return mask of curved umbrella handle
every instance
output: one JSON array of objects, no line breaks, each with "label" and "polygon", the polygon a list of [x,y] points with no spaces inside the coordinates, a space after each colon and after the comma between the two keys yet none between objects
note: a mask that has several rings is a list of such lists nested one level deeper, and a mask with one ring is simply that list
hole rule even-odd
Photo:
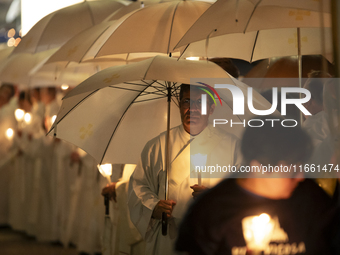
[{"label": "curved umbrella handle", "polygon": [[162,235],[165,236],[167,235],[167,224],[168,226],[167,221],[167,217],[165,212],[163,212],[162,215]]}]

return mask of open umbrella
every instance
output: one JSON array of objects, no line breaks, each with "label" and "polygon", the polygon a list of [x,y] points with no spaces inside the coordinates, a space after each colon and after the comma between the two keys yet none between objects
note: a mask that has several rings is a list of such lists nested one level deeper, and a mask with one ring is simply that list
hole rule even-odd
[{"label": "open umbrella", "polygon": [[29,53],[35,53],[57,47],[59,47],[76,34],[90,27],[103,21],[107,17],[119,9],[124,6],[124,2],[109,0],[99,0],[95,1],[86,1],[56,11],[46,16],[36,23],[22,39],[22,40],[12,53],[14,54],[22,52]]},{"label": "open umbrella", "polygon": [[32,69],[48,59],[57,49],[49,49],[51,50],[44,51],[37,54],[24,53],[13,55],[8,56],[0,66],[0,81],[13,83],[20,84],[29,84],[30,80],[29,73]]},{"label": "open umbrella", "polygon": [[148,53],[152,52],[169,54],[175,51],[173,49],[179,40],[196,20],[211,6],[211,3],[196,1],[171,1],[148,6],[137,10],[124,16],[105,29],[96,40],[83,58],[85,60],[114,54],[139,53],[143,52]]},{"label": "open umbrella", "polygon": [[176,46],[176,48],[186,45],[190,43],[222,35],[236,33],[244,33],[254,31],[271,29],[305,27],[318,27],[322,26],[327,27],[331,27],[330,12],[330,1],[324,1],[302,0],[298,1],[290,0],[265,1],[261,0],[219,0],[210,7],[195,23],[186,33]]},{"label": "open umbrella", "polygon": [[[64,99],[56,120],[49,133],[57,137],[73,143],[93,156],[99,164],[106,163],[136,163],[139,157],[140,152],[147,141],[173,126],[178,125],[180,121],[179,112],[176,108],[177,103],[175,99],[178,94],[180,83],[191,84],[190,78],[225,78],[224,82],[238,86],[243,91],[247,91],[247,86],[228,75],[222,68],[211,62],[203,61],[178,60],[167,57],[157,56],[150,59],[128,65],[108,68],[94,75],[69,92]],[[269,103],[259,95],[255,93],[254,100],[257,109],[270,109]],[[231,93],[227,91],[219,91],[222,99],[226,103],[224,107],[231,109],[233,104]],[[166,172],[169,167],[169,155],[166,155]],[[171,146],[168,142],[170,137],[167,137],[166,146]],[[167,199],[167,187],[166,189],[165,199]],[[229,116],[239,119],[238,116]]]},{"label": "open umbrella", "polygon": [[210,58],[221,57],[225,57],[241,59],[251,62],[267,58],[288,56],[309,55],[315,55],[322,54],[330,61],[332,61],[332,36],[331,27],[323,28],[323,33],[319,26],[314,28],[286,28],[261,30],[243,33],[237,33],[222,35],[210,38],[208,42],[208,47],[206,40],[197,41],[189,44],[181,56],[183,58],[194,56],[200,56]]},{"label": "open umbrella", "polygon": [[330,29],[331,25],[330,1],[312,1],[308,0],[294,1],[277,0],[276,2],[257,0],[252,1],[244,0],[217,0],[195,23],[187,32],[180,41],[175,48],[185,45],[189,48],[191,43],[197,42],[190,50],[192,55],[196,50],[197,55],[208,57],[229,57],[238,58],[250,61],[277,56],[284,56],[295,55],[299,56],[299,71],[301,74],[301,56],[305,54],[320,54],[331,56],[331,33]]},{"label": "open umbrella", "polygon": [[34,87],[39,87],[66,84],[73,86],[75,86],[100,70],[111,66],[111,62],[90,63],[72,64],[66,67],[61,64],[63,63],[52,63],[48,65],[43,65],[46,61],[57,49],[48,50],[33,54],[29,53],[22,53],[11,55],[7,58],[4,61],[0,66],[0,81],[14,83],[25,86]]},{"label": "open umbrella", "polygon": [[[99,164],[108,163],[116,164],[137,163],[141,151],[146,142],[163,131],[167,129],[167,103],[168,91],[170,89],[171,105],[175,109],[171,111],[171,126],[177,126],[180,122],[177,99],[180,83],[190,84],[190,78],[225,78],[228,84],[236,84],[246,91],[248,86],[230,77],[224,70],[215,64],[205,61],[178,60],[167,57],[157,56],[150,59],[124,66],[110,67],[93,75],[68,93],[64,99],[56,120],[49,133],[74,144],[93,156]],[[260,96],[255,105],[258,109],[270,109],[269,103]],[[226,107],[232,108],[232,99],[230,93],[225,95],[222,99],[227,102]],[[118,145],[135,144],[132,148],[125,148]],[[238,119],[242,117],[234,116]]]},{"label": "open umbrella", "polygon": [[[72,62],[76,63],[93,62],[99,63],[103,62],[110,63],[110,66],[122,65],[143,60],[154,56],[162,53],[151,53],[147,52],[133,53],[128,53],[116,54],[105,56],[99,58],[95,58],[91,53],[91,49],[93,45],[104,32],[112,26],[116,24],[116,21],[110,21],[106,22],[103,22],[88,29],[80,33],[73,37],[62,46],[47,60],[45,64],[49,65],[52,63],[58,63],[62,67],[70,66]],[[177,52],[177,56],[179,56],[179,52]]]}]

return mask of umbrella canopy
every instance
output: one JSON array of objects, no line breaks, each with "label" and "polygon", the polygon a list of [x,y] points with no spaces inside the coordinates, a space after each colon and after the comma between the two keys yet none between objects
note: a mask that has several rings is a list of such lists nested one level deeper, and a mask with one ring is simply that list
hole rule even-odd
[{"label": "umbrella canopy", "polygon": [[[168,57],[156,56],[156,57],[128,65],[108,68],[94,75],[69,92],[64,99],[56,120],[49,133],[72,143],[81,148],[94,157],[98,163],[136,163],[146,142],[167,129],[167,90],[170,85],[172,98],[171,109],[171,127],[181,124],[176,96],[182,83],[191,84],[190,78],[221,78],[225,83],[237,85],[243,92],[247,90],[247,86],[228,75],[222,68],[211,62],[203,61],[176,60]],[[239,116],[232,116],[232,96],[229,90],[221,88],[218,92],[225,103],[220,109],[225,110],[224,115],[239,120]],[[270,104],[258,94],[254,93],[254,108],[259,109],[270,109]]]},{"label": "umbrella canopy", "polygon": [[[46,62],[46,64],[58,62],[62,66],[68,66],[72,62],[80,63],[83,62],[110,62],[111,66],[128,64],[128,63],[140,61],[162,53],[151,53],[147,52],[133,53],[129,53],[115,54],[98,58],[94,58],[91,54],[91,48],[98,39],[109,27],[117,23],[114,21],[108,21],[94,26],[78,34],[72,38],[68,41],[55,52]],[[176,55],[175,53],[174,56],[179,56],[179,51]]]},{"label": "umbrella canopy", "polygon": [[47,50],[52,48],[59,47],[76,34],[90,27],[103,21],[107,17],[119,9],[124,6],[123,2],[110,0],[99,0],[95,1],[86,1],[56,11],[46,16],[34,25],[26,35],[22,39],[20,43],[13,52],[13,54],[22,52],[29,53],[34,53]]},{"label": "umbrella canopy", "polygon": [[272,57],[300,55],[314,55],[321,54],[325,56],[328,60],[332,62],[332,32],[330,27],[324,28],[288,28],[261,30],[251,32],[228,34],[210,38],[208,43],[204,40],[189,44],[181,56],[184,58],[194,56],[203,56],[208,58],[221,57],[225,57],[241,59],[251,62]]},{"label": "umbrella canopy", "polygon": [[180,39],[190,27],[208,8],[211,4],[206,2],[194,1],[172,1],[149,6],[135,11],[123,17],[106,29],[96,40],[83,58],[84,60],[109,55],[127,53],[155,52],[168,54],[174,51],[173,49]]},{"label": "umbrella canopy", "polygon": [[273,1],[251,0],[219,0],[208,9],[195,23],[186,33],[179,42],[176,48],[198,41],[217,36],[234,33],[244,33],[254,31],[270,29],[302,27],[320,27],[322,23],[326,27],[331,27],[330,12],[330,1],[324,1],[302,0],[298,1],[292,0],[279,0]]},{"label": "umbrella canopy", "polygon": [[37,54],[23,53],[14,55],[10,55],[2,64],[0,67],[0,81],[4,82],[8,82],[20,84],[29,84],[30,78],[29,73],[32,69],[48,59],[57,49],[51,49]]},{"label": "umbrella canopy", "polygon": [[45,61],[58,49],[52,49],[33,54],[27,53],[20,53],[7,57],[1,66],[0,64],[0,81],[14,83],[25,86],[34,87],[39,87],[55,85],[60,85],[65,83],[72,86],[76,86],[90,76],[104,68],[111,66],[111,62],[85,63],[69,65],[66,69],[62,64],[56,63],[52,63],[44,66]]}]

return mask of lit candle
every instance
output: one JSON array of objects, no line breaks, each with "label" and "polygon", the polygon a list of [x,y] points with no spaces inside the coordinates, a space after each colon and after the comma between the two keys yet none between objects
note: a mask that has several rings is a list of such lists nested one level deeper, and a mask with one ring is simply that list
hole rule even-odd
[{"label": "lit candle", "polygon": [[[198,153],[197,154],[191,155],[191,161],[194,166],[194,168],[199,167],[200,170],[202,168],[200,167],[205,167],[207,159],[207,155],[202,154]],[[202,185],[201,180],[201,171],[198,171],[198,185],[200,186]]]},{"label": "lit candle", "polygon": [[17,121],[18,122],[22,121],[24,119],[25,111],[21,109],[16,109],[15,112],[15,117]]},{"label": "lit candle", "polygon": [[24,118],[25,123],[28,125],[31,123],[31,114],[29,113],[25,113]]},{"label": "lit candle", "polygon": [[69,87],[70,86],[66,84],[62,84],[61,87],[62,90],[67,90]]},{"label": "lit candle", "polygon": [[57,117],[57,115],[53,115],[51,118],[51,124],[52,126]]},{"label": "lit candle", "polygon": [[13,138],[14,132],[12,128],[8,128],[6,131],[6,136],[8,140],[11,140]]},{"label": "lit candle", "polygon": [[247,249],[251,250],[253,255],[264,251],[269,244],[271,240],[272,233],[274,228],[274,222],[268,214],[264,213],[258,216],[251,216],[247,217],[242,220],[243,235],[247,245]]},{"label": "lit candle", "polygon": [[103,176],[104,177],[108,180],[109,184],[111,183],[111,178],[110,178],[112,174],[112,165],[110,164],[104,164],[100,165],[97,165],[97,167],[99,171]]}]

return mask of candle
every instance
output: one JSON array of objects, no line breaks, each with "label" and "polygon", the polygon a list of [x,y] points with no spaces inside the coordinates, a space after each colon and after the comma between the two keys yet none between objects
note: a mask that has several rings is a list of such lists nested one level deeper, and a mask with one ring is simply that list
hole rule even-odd
[{"label": "candle", "polygon": [[18,122],[22,121],[24,117],[25,113],[25,111],[21,109],[16,109],[15,112],[15,117],[17,121]]},{"label": "candle", "polygon": [[25,113],[24,118],[25,123],[28,125],[31,123],[31,114],[29,113]]},{"label": "candle", "polygon": [[6,136],[8,140],[11,140],[13,138],[14,132],[12,128],[8,128],[6,131]]},{"label": "candle", "polygon": [[111,183],[111,178],[110,178],[112,174],[112,165],[110,164],[104,164],[100,165],[97,165],[97,167],[99,171],[103,176],[104,177],[108,180],[109,184]]},{"label": "candle", "polygon": [[258,253],[265,250],[268,245],[269,245],[274,227],[274,222],[268,214],[264,213],[258,216],[251,216],[247,217],[242,220],[243,235],[247,245],[247,249],[251,250],[254,253]]}]

